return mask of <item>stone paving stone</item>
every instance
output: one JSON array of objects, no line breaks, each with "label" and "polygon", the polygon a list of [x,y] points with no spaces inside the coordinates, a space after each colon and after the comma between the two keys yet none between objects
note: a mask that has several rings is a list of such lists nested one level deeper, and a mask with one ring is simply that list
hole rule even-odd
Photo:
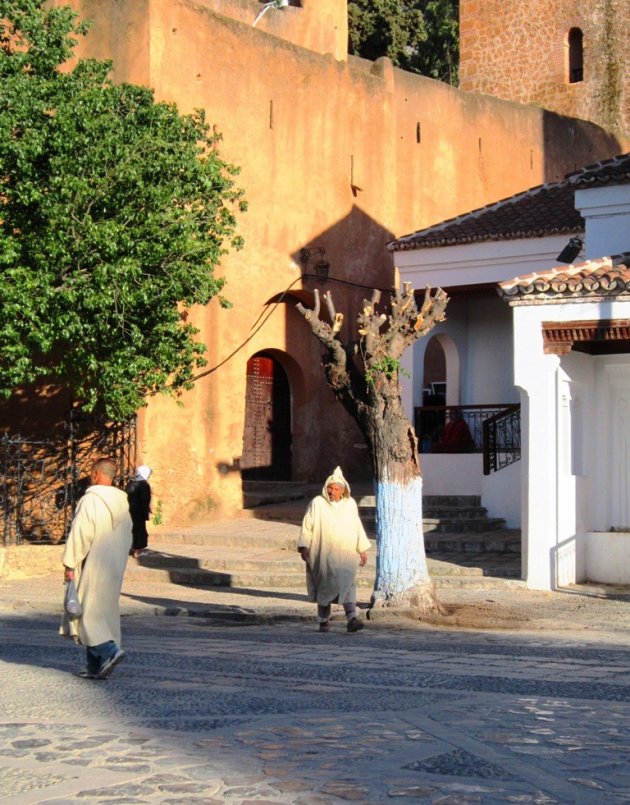
[{"label": "stone paving stone", "polygon": [[[434,803],[577,802],[581,805],[619,803],[629,790],[630,681],[621,674],[602,679],[601,666],[612,659],[618,669],[630,660],[629,648],[540,638],[528,642],[520,636],[369,629],[350,651],[341,633],[323,649],[317,635],[300,625],[209,629],[193,619],[141,619],[124,623],[128,664],[104,684],[92,686],[71,676],[74,652],[55,638],[53,623],[3,620],[3,686],[0,690],[0,798],[6,797],[12,776],[28,773],[35,787],[10,796],[12,805],[57,799],[61,802],[87,801],[93,791],[98,802],[260,802],[313,804],[355,801],[374,803],[406,798]],[[72,718],[68,720],[67,701],[73,701]]]}]

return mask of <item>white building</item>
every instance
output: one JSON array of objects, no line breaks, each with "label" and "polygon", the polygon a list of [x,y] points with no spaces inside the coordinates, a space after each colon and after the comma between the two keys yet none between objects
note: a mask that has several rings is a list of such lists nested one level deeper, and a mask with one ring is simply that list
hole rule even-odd
[{"label": "white building", "polygon": [[[443,405],[460,406],[481,451],[481,420],[488,420],[485,453],[479,452],[457,454],[423,453],[424,494],[478,494],[491,515],[504,517],[510,526],[522,528],[523,578],[531,588],[551,589],[582,581],[630,583],[630,153],[571,173],[561,182],[546,184],[391,242],[401,281],[410,281],[416,289],[441,286],[451,297],[445,321],[406,355],[405,407],[420,425],[443,412],[421,410],[431,391],[445,392]],[[560,254],[570,244],[573,254],[562,258],[579,262],[558,266]],[[496,449],[487,449],[490,434]],[[520,452],[518,412],[520,403]]]}]

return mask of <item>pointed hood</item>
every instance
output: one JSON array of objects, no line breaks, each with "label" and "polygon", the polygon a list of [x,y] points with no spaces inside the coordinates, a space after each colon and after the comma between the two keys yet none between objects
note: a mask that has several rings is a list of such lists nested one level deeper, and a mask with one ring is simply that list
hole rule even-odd
[{"label": "pointed hood", "polygon": [[129,507],[127,494],[115,486],[95,485],[89,487],[85,494],[88,495],[93,494],[100,498],[110,512],[114,529],[118,527],[125,516],[129,514]]},{"label": "pointed hood", "polygon": [[343,485],[344,487],[343,498],[349,498],[351,493],[350,487],[342,472],[341,468],[338,465],[331,474],[327,477],[324,483],[322,493],[323,497],[330,502],[330,499],[327,490],[328,485],[332,483]]}]

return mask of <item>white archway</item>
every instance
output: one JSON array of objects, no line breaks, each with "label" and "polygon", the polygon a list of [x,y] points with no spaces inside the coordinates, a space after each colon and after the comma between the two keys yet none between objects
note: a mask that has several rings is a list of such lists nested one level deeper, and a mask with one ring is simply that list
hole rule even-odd
[{"label": "white archway", "polygon": [[[438,343],[444,354],[445,373],[444,380],[446,387],[446,392],[445,405],[459,405],[460,399],[460,362],[459,353],[456,344],[450,336],[444,333],[437,333],[431,337],[427,345],[427,350],[431,342]],[[423,387],[427,387],[426,378],[423,371]]]}]

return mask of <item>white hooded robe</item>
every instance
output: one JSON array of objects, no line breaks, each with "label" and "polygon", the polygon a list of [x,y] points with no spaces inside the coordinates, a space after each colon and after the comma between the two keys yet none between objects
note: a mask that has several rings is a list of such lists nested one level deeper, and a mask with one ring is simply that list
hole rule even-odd
[{"label": "white hooded robe", "polygon": [[[306,574],[308,600],[325,606],[336,600],[341,604],[356,601],[356,589],[355,582],[360,553],[368,550],[371,546],[359,517],[357,504],[350,496],[350,488],[341,471],[338,467],[326,480],[321,494],[310,502],[303,521],[297,548],[306,547],[310,549],[310,557],[307,563]],[[332,483],[341,483],[345,486],[343,498],[336,504],[329,499],[327,486]]]},{"label": "white hooded robe", "polygon": [[75,582],[82,609],[81,618],[70,621],[64,612],[60,633],[87,646],[95,646],[113,640],[120,647],[121,636],[119,598],[132,540],[132,525],[126,493],[113,486],[92,485],[79,502],[67,540],[62,558],[63,565],[74,570]]}]

